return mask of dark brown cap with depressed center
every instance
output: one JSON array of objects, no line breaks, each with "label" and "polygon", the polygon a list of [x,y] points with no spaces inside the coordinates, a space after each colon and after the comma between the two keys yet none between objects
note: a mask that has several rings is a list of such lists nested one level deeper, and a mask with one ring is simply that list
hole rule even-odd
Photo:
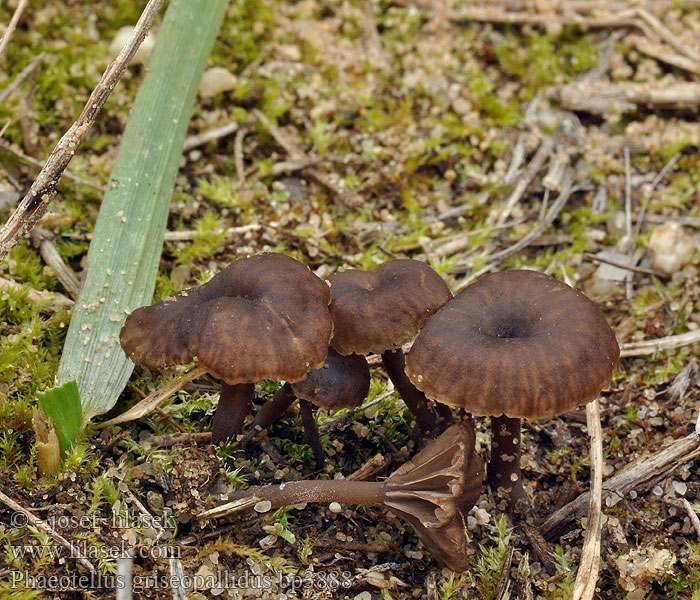
[{"label": "dark brown cap with depressed center", "polygon": [[298,261],[284,255],[268,253],[237,260],[202,286],[181,292],[154,305],[137,309],[128,317],[120,335],[121,345],[128,357],[137,364],[156,370],[164,370],[196,359],[215,377],[224,381],[221,398],[214,420],[213,440],[219,441],[239,433],[252,398],[252,384],[262,379],[282,379],[293,382],[302,380],[308,371],[324,363],[333,328],[328,307],[330,296],[329,286]]},{"label": "dark brown cap with depressed center", "polygon": [[512,510],[519,509],[518,504],[527,502],[520,473],[520,418],[551,417],[594,400],[609,383],[619,358],[618,344],[600,309],[584,295],[554,278],[537,272],[522,270],[487,275],[467,288],[428,320],[406,358],[406,373],[413,384],[431,399],[463,408],[473,414],[491,416],[491,455],[489,478],[493,491],[504,490]]},{"label": "dark brown cap with depressed center", "polygon": [[330,308],[334,324],[333,346],[341,355],[379,353],[399,347],[412,339],[428,317],[452,297],[447,284],[426,264],[416,260],[402,259],[388,262],[371,272],[350,269],[330,275],[327,279],[331,285],[331,303]]},{"label": "dark brown cap with depressed center", "polygon": [[281,254],[263,254],[236,261],[204,285],[181,292],[154,305],[137,309],[128,318],[120,336],[121,345],[129,358],[138,364],[156,370],[162,370],[190,362],[195,358],[214,376],[229,384],[252,383],[264,379],[302,380],[310,369],[320,367],[324,362],[332,329],[328,305],[330,298],[328,286],[298,261]]},{"label": "dark brown cap with depressed center", "polygon": [[431,399],[464,408],[472,414],[535,418],[557,415],[595,399],[610,380],[619,358],[619,346],[599,307],[581,293],[552,277],[534,271],[522,270],[490,274],[471,285],[428,320],[406,358],[406,371],[411,381]]}]

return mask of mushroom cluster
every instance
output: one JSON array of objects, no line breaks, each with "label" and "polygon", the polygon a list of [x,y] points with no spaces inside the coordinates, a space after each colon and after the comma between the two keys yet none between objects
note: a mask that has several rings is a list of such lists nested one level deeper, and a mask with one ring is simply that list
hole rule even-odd
[{"label": "mushroom cluster", "polygon": [[[556,279],[534,271],[509,271],[485,276],[454,298],[446,284],[429,266],[414,260],[393,260],[370,272],[351,269],[320,279],[299,262],[281,254],[264,254],[236,261],[205,284],[131,313],[119,337],[125,352],[136,363],[158,371],[195,360],[223,383],[213,425],[214,443],[240,434],[251,407],[254,383],[264,378],[284,381],[277,393],[256,412],[252,428],[240,440],[242,448],[299,399],[302,423],[320,469],[324,454],[315,427],[311,405],[332,409],[358,407],[367,395],[370,377],[365,354],[380,353],[387,372],[423,432],[444,431],[411,460],[393,472],[383,483],[335,481],[291,482],[239,492],[230,499],[259,498],[276,507],[304,502],[344,502],[386,506],[410,523],[441,565],[460,571],[467,567],[463,517],[480,496],[482,467],[474,449],[474,432],[470,415],[491,416],[491,453],[487,477],[494,492],[504,493],[511,510],[527,502],[520,471],[520,418],[552,417],[595,399],[609,382],[619,357],[618,344],[600,309],[584,295]],[[450,406],[462,409],[462,419],[454,425]],[[404,361],[402,345],[416,338]]]}]

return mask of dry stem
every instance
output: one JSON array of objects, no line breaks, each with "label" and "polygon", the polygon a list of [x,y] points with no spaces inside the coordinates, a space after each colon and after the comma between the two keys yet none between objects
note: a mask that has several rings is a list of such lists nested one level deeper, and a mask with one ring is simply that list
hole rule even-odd
[{"label": "dry stem", "polygon": [[21,238],[29,232],[45,212],[56,193],[55,189],[56,185],[89,129],[95,121],[99,112],[127,67],[151,26],[164,0],[149,0],[130,38],[117,57],[107,68],[89,98],[79,117],[59,141],[29,190],[0,232],[0,259],[4,259]]},{"label": "dry stem", "polygon": [[602,432],[598,399],[586,405],[587,426],[590,439],[591,473],[591,487],[586,531],[580,564],[572,594],[572,600],[593,600],[599,570],[601,537],[603,452],[602,447]]}]

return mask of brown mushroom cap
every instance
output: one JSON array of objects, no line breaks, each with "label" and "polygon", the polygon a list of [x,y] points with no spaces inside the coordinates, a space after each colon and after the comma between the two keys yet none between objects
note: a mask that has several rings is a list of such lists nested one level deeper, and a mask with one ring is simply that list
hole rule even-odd
[{"label": "brown mushroom cap", "polygon": [[431,399],[463,408],[476,415],[536,418],[554,416],[595,399],[610,380],[619,358],[619,348],[615,337],[598,306],[581,293],[552,277],[529,270],[515,270],[488,275],[468,287],[427,321],[406,358],[406,372],[412,382]]},{"label": "brown mushroom cap", "polygon": [[334,325],[334,334],[331,344],[341,355],[379,353],[396,348],[411,340],[429,316],[453,296],[444,281],[425,263],[408,259],[387,262],[373,272],[350,269],[330,275],[327,279],[331,285],[331,303],[330,308]]},{"label": "brown mushroom cap", "polygon": [[320,367],[325,359],[332,330],[332,323],[328,307],[330,296],[329,286],[301,263],[285,255],[268,253],[237,260],[202,286],[183,291],[154,305],[137,309],[128,317],[120,335],[121,345],[128,357],[137,364],[156,370],[165,370],[191,361],[195,358],[214,376],[231,385],[254,382],[268,378],[283,379],[291,382],[301,380],[310,369]]},{"label": "brown mushroom cap", "polygon": [[369,365],[363,356],[355,355],[342,356],[330,348],[325,362],[321,368],[311,370],[302,381],[295,383],[291,386],[295,396],[329,410],[338,410],[342,408],[354,408],[360,405],[366,397],[369,390],[370,380]]}]

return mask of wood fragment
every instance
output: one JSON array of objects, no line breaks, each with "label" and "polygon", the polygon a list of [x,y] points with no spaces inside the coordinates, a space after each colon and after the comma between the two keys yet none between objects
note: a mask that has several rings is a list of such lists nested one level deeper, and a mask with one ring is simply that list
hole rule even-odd
[{"label": "wood fragment", "polygon": [[621,344],[620,349],[620,357],[651,355],[664,350],[674,349],[699,342],[700,342],[700,330],[695,330],[681,334],[664,337],[653,340],[646,340]]},{"label": "wood fragment", "polygon": [[[21,160],[26,162],[37,168],[42,169],[46,166],[46,162],[38,160],[28,155],[16,148],[11,144],[4,141],[0,140],[0,150],[13,155]],[[100,192],[104,192],[105,188],[100,184],[90,181],[75,175],[69,171],[64,170],[62,174],[65,178],[76,183],[92,188]]]},{"label": "wood fragment", "polygon": [[157,390],[125,412],[114,418],[96,425],[97,430],[140,418],[153,410],[160,404],[183,387],[188,382],[206,373],[206,368],[202,367],[196,367],[174,379],[166,385]]},{"label": "wood fragment", "polygon": [[30,62],[0,94],[0,104],[4,103],[26,80],[32,76],[35,71],[42,63],[46,56],[45,52],[41,52],[40,54],[33,58]]},{"label": "wood fragment", "polygon": [[[355,193],[347,190],[343,190],[333,179],[329,174],[313,167],[302,168],[302,173],[314,179],[319,183],[333,192],[340,201],[346,206],[350,208],[356,208],[362,205],[363,201],[361,197]],[[291,160],[297,160],[308,159],[309,157],[303,150],[299,148],[287,137],[285,133],[269,120],[267,116],[256,108],[253,113],[260,123],[268,130],[270,134],[275,140],[290,156]]]},{"label": "wood fragment", "polygon": [[368,460],[355,471],[347,476],[345,480],[360,481],[367,480],[377,473],[384,469],[391,461],[390,457],[380,454],[376,454]]},{"label": "wood fragment", "polygon": [[34,245],[39,247],[40,253],[45,263],[49,266],[65,289],[69,294],[73,300],[77,299],[80,292],[80,282],[74,271],[65,263],[52,240],[52,236],[46,231],[42,229],[37,229],[32,232],[32,241]]},{"label": "wood fragment", "polygon": [[211,443],[212,432],[202,432],[198,433],[177,433],[154,436],[149,437],[146,441],[153,447],[157,447],[168,448],[181,445],[204,444]]},{"label": "wood fragment", "polygon": [[548,97],[559,102],[562,107],[575,111],[582,111],[597,114],[608,114],[612,111],[623,112],[634,110],[640,105],[662,110],[679,109],[693,110],[700,106],[700,89],[697,84],[686,82],[672,82],[661,80],[656,82],[635,82],[629,81],[620,83],[596,82],[574,83],[562,85],[550,91]]},{"label": "wood fragment", "polygon": [[[695,432],[671,443],[657,452],[639,459],[627,465],[614,475],[603,482],[603,500],[612,493],[623,496],[627,494],[632,490],[641,491],[646,491],[650,489],[660,480],[666,477],[675,469],[686,462],[700,455],[700,435]],[[557,531],[573,520],[583,515],[589,500],[589,492],[585,492],[574,500],[553,514],[540,526],[540,530],[545,538],[553,537]]]},{"label": "wood fragment", "polygon": [[571,600],[593,600],[599,571],[601,544],[602,522],[602,497],[603,463],[602,432],[598,400],[596,399],[586,405],[587,424],[590,441],[591,473],[591,489],[589,496],[588,516],[581,558],[572,593]]},{"label": "wood fragment", "polygon": [[530,547],[534,552],[545,571],[551,575],[555,573],[555,568],[552,559],[552,551],[549,545],[540,532],[538,528],[526,522],[521,522],[518,526],[527,540]]},{"label": "wood fragment", "polygon": [[11,498],[0,491],[0,501],[16,513],[20,513],[22,516],[11,521],[18,523],[30,524],[45,533],[69,551],[69,555],[76,558],[77,562],[93,574],[97,573],[96,569],[93,565],[87,558],[83,557],[79,549],[55,530],[47,523],[36,516]]},{"label": "wood fragment", "polygon": [[62,310],[68,311],[71,310],[74,304],[73,300],[57,292],[43,291],[35,290],[22,285],[12,280],[0,277],[0,291],[5,291],[9,290],[16,291],[27,289],[27,298],[30,302],[39,303],[43,303],[39,310],[46,314],[54,314]]},{"label": "wood fragment", "polygon": [[28,4],[28,0],[19,0],[9,23],[5,31],[0,39],[0,56],[2,56],[19,21],[24,10]]},{"label": "wood fragment", "polygon": [[232,122],[221,126],[210,129],[200,134],[187,137],[183,145],[183,153],[187,152],[193,149],[206,144],[210,142],[219,140],[230,135],[239,129],[239,124],[236,122]]},{"label": "wood fragment", "polygon": [[45,212],[56,194],[56,185],[92,125],[96,120],[101,109],[144,39],[162,5],[165,0],[149,0],[140,17],[130,38],[117,57],[105,70],[98,84],[93,91],[78,118],[58,142],[30,189],[0,231],[0,260],[6,258],[10,251],[34,226]]}]

